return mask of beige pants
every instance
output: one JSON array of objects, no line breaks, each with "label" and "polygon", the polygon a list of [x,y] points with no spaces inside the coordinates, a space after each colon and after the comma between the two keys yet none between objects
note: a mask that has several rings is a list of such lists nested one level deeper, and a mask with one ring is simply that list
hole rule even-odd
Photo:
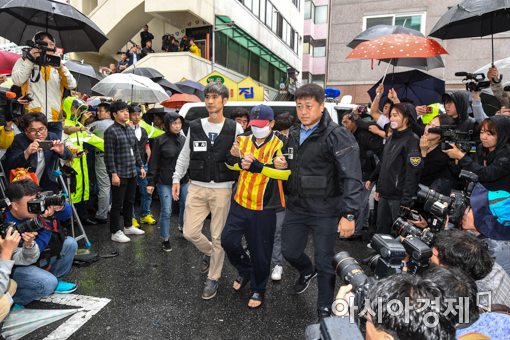
[{"label": "beige pants", "polygon": [[[8,284],[6,294],[2,295],[0,298],[0,322],[2,322],[8,314],[9,314],[12,303],[12,298],[14,295],[16,291],[17,287],[17,285],[15,281],[11,279]],[[8,293],[11,296],[7,296]]]},{"label": "beige pants", "polygon": [[[228,215],[231,199],[232,189],[215,189],[198,186],[190,183],[185,208],[183,233],[185,238],[194,244],[202,253],[211,257],[208,278],[212,280],[217,280],[221,277],[221,273],[225,254],[221,244],[221,235]],[[211,240],[210,242],[202,232],[204,220],[211,212],[211,221],[210,226]]]}]

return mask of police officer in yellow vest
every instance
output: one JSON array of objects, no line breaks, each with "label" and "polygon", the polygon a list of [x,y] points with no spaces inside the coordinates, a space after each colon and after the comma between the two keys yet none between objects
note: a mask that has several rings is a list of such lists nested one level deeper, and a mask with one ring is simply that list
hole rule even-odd
[{"label": "police officer in yellow vest", "polygon": [[104,143],[103,139],[89,132],[88,129],[80,122],[87,119],[88,105],[83,101],[74,97],[68,97],[64,99],[62,107],[65,115],[64,131],[68,136],[66,140],[66,145],[71,151],[73,155],[73,159],[71,162],[71,166],[76,173],[75,178],[75,186],[71,190],[71,198],[83,223],[88,224],[96,224],[93,220],[89,218],[87,211],[87,203],[89,199],[89,176],[86,151],[84,149],[84,143],[89,144],[104,152]]}]

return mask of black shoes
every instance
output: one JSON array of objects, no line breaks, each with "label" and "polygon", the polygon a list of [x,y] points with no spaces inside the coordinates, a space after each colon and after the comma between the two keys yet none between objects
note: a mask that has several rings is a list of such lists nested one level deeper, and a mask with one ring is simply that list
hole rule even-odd
[{"label": "black shoes", "polygon": [[172,248],[169,240],[165,240],[167,241],[163,241],[162,244],[163,250],[166,252],[171,252],[172,250]]},{"label": "black shoes", "polygon": [[317,272],[316,271],[312,273],[307,275],[300,275],[300,276],[296,283],[294,287],[294,290],[296,294],[300,294],[306,291],[310,284],[312,279],[313,279],[317,276]]},{"label": "black shoes", "polygon": [[201,260],[200,269],[202,273],[207,273],[209,269],[210,263],[210,256],[204,255],[203,255]]},{"label": "black shoes", "polygon": [[320,307],[322,308],[318,308],[317,313],[318,311],[318,322],[325,318],[330,317],[332,312],[330,308],[326,307]]}]

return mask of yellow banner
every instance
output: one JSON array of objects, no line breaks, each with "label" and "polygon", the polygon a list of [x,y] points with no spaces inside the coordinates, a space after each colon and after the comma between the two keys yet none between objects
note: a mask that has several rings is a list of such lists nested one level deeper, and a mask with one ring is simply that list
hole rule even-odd
[{"label": "yellow banner", "polygon": [[220,83],[226,86],[229,90],[229,101],[235,101],[239,100],[238,97],[238,85],[235,81],[220,73],[220,72],[215,71],[200,79],[199,81],[202,85],[206,86],[210,83],[214,83],[215,82]]},{"label": "yellow banner", "polygon": [[254,80],[250,77],[246,77],[236,85],[238,86],[237,99],[239,101],[264,101],[264,90],[263,86],[261,86]]}]

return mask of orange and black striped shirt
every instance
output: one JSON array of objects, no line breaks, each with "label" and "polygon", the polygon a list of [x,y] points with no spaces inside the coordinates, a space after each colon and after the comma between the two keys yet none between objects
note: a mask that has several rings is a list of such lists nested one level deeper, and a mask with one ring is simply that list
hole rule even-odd
[{"label": "orange and black striped shirt", "polygon": [[234,199],[238,204],[245,208],[252,210],[264,210],[270,201],[274,201],[275,195],[279,195],[276,180],[287,180],[290,175],[290,170],[278,170],[274,168],[273,161],[275,157],[281,155],[285,137],[281,134],[272,132],[261,145],[257,145],[253,135],[245,136],[239,136],[238,141],[240,152],[240,156],[244,157],[244,155],[251,154],[256,159],[264,165],[263,169],[261,173],[256,173],[241,169],[238,163],[229,167],[230,169],[240,171],[240,174]]}]

